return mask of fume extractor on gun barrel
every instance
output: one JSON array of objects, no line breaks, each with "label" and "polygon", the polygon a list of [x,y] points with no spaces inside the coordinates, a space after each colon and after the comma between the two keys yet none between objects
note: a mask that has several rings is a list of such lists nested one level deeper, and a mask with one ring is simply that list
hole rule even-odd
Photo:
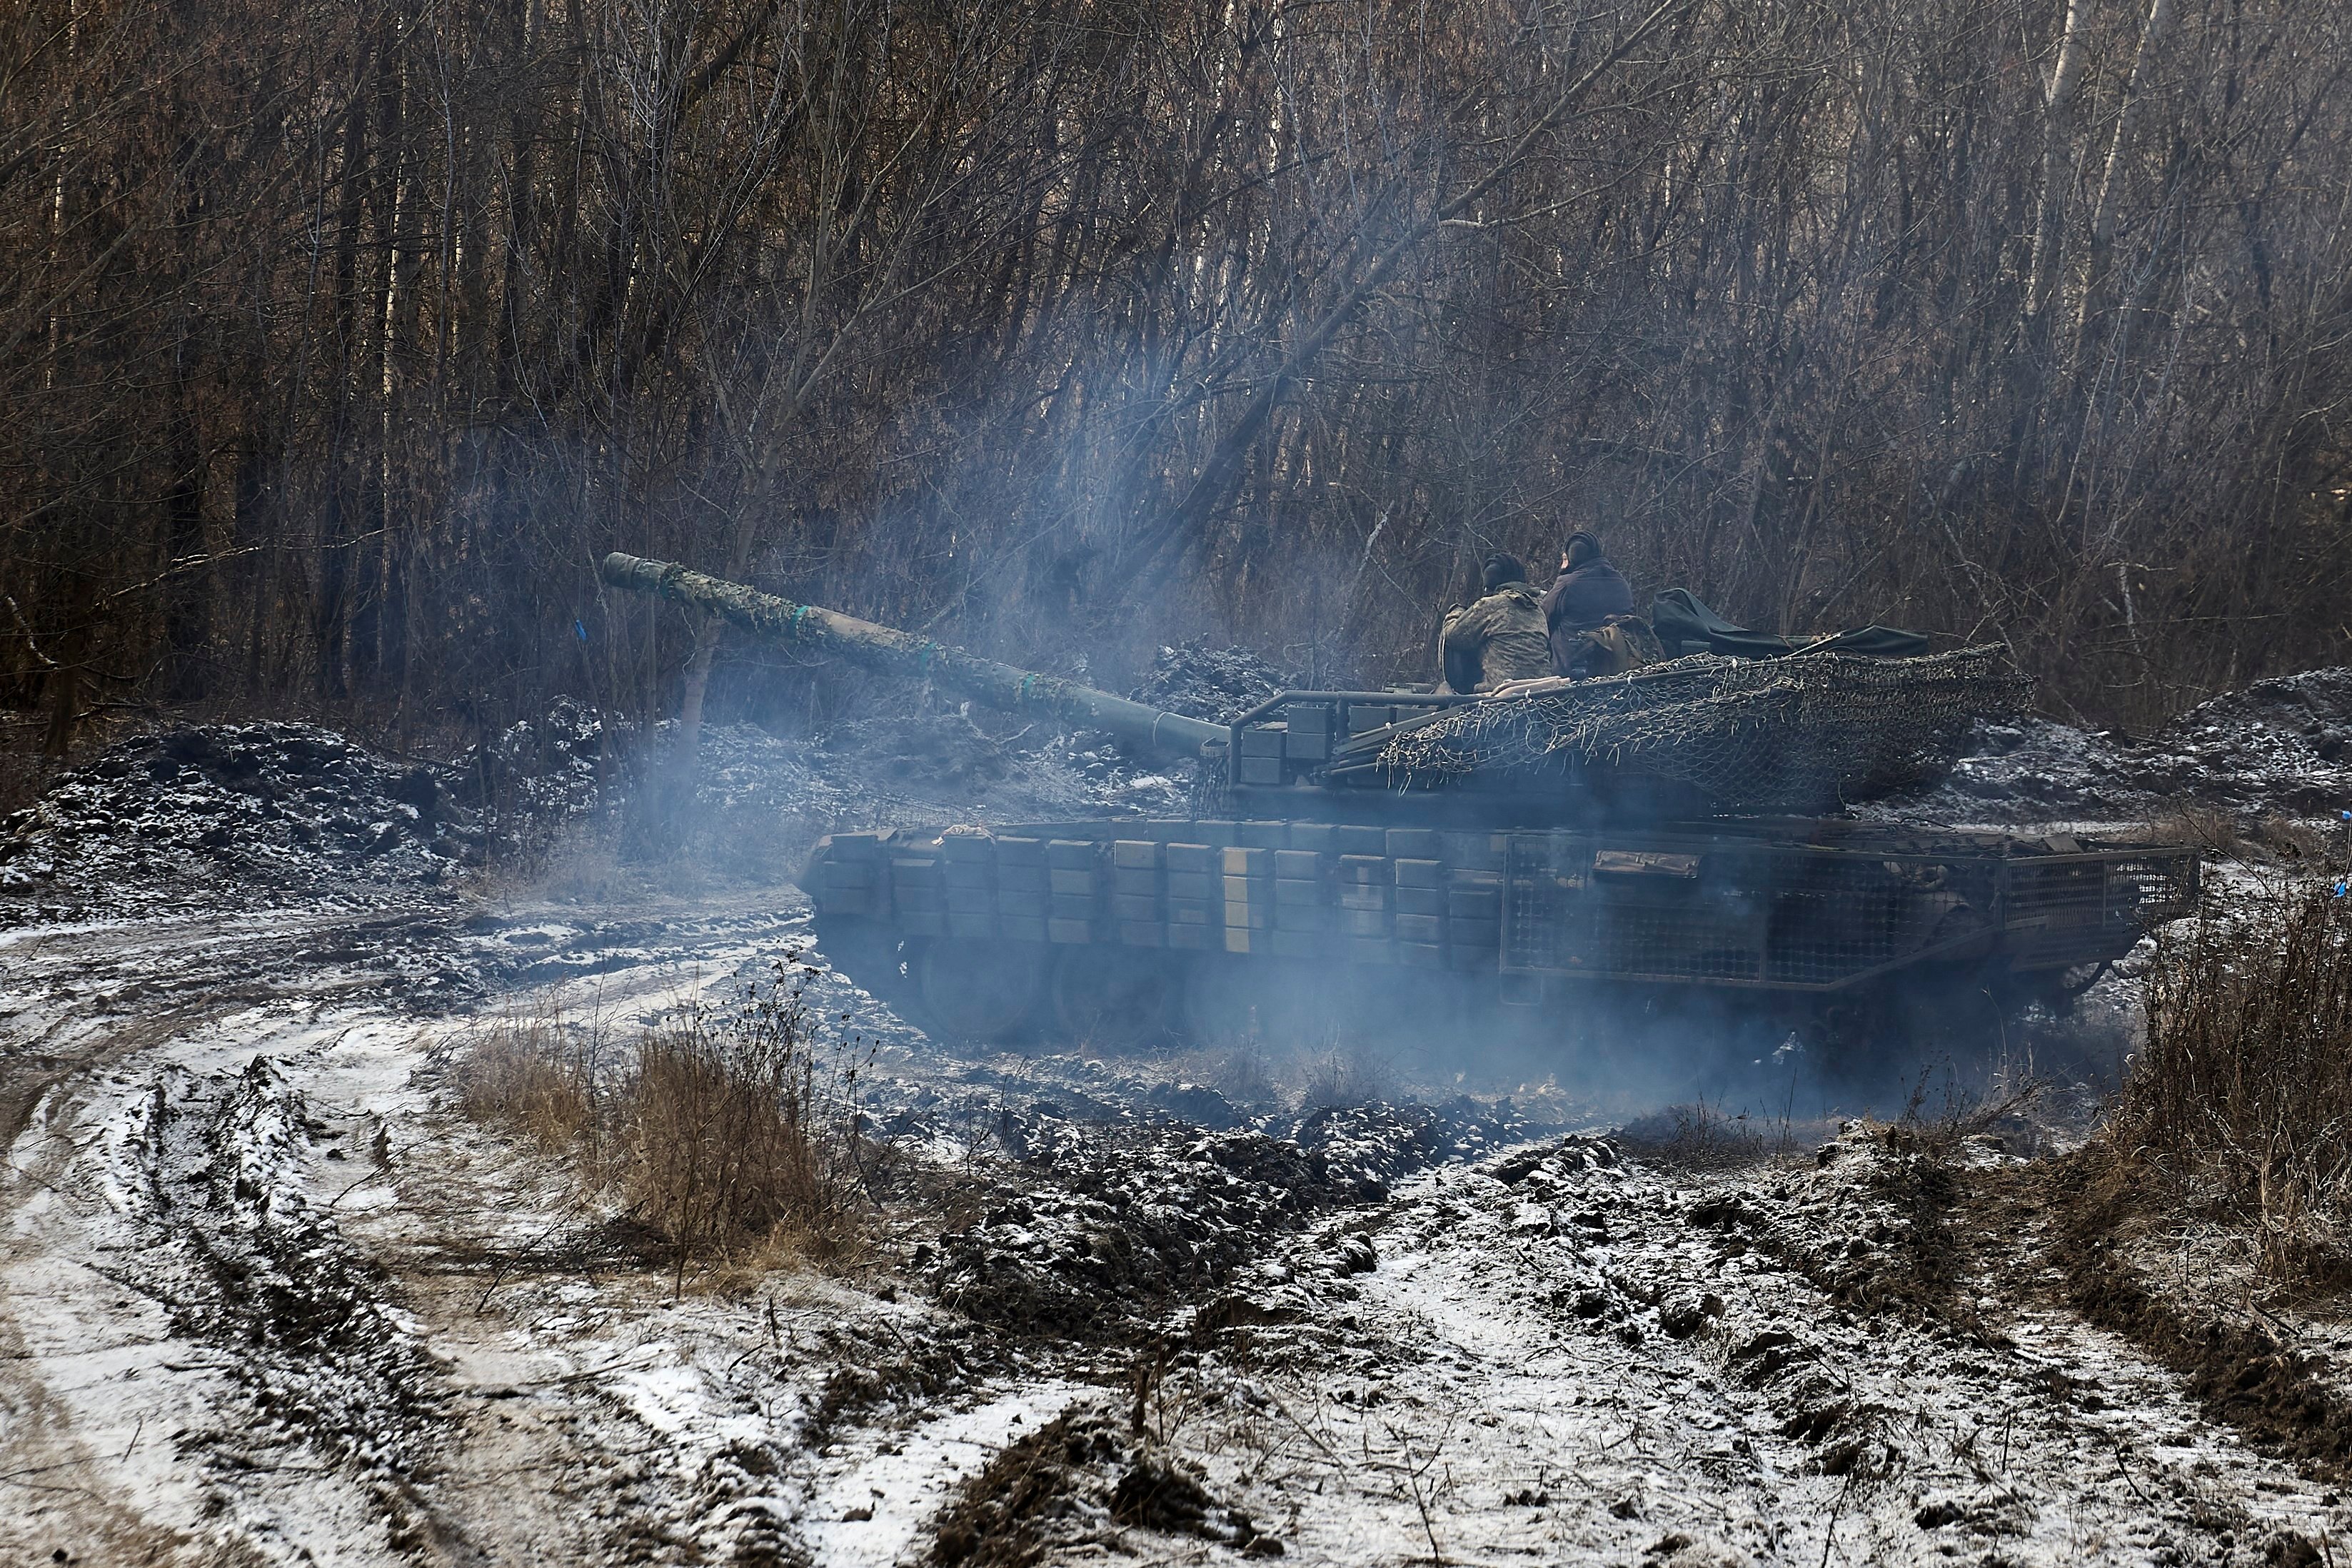
[{"label": "fume extractor on gun barrel", "polygon": [[1212,724],[666,563],[614,553],[603,563],[606,582],[716,614],[747,633],[909,676],[982,704],[1107,730],[1130,747],[1194,759],[1201,779],[1192,817],[894,828],[821,839],[803,881],[817,910],[819,948],[845,971],[949,1035],[1000,1040],[1043,1029],[1090,1039],[1230,1035],[1279,1026],[1339,1026],[1335,1012],[1454,1022],[1479,1000],[1528,1005],[1528,1026],[1574,1018],[1599,987],[1671,998],[1711,994],[1771,1026],[1867,1035],[1902,998],[1983,999],[1992,1019],[2032,1000],[2060,1005],[2104,964],[2195,901],[2200,862],[2189,847],[1912,826],[1855,819],[1845,805],[1948,769],[1975,719],[2017,711],[2029,691],[1994,648],[1884,658],[1885,637],[1827,638],[1775,658],[1695,652],[1632,674],[1468,698],[1413,691],[1285,690],[1228,724]]}]

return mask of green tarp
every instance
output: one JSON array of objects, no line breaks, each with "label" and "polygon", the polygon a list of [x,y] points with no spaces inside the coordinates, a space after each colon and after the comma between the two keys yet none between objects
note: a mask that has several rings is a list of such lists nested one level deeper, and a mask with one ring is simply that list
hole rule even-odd
[{"label": "green tarp", "polygon": [[1801,646],[1788,639],[1735,626],[1726,621],[1686,589],[1669,589],[1657,594],[1652,608],[1652,625],[1669,658],[1700,652],[1748,659],[1773,658],[1797,654],[1838,653],[1880,658],[1915,658],[1929,653],[1930,642],[1925,635],[1872,625]]}]

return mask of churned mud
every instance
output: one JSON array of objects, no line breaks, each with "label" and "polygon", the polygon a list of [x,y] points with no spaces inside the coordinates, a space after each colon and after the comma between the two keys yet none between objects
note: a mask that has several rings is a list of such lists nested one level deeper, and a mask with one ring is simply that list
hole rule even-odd
[{"label": "churned mud", "polygon": [[[1759,1106],[1664,1109],[1538,1062],[1496,1063],[1454,1038],[1374,1060],[1329,1039],[1270,1043],[1264,1058],[945,1049],[810,955],[805,900],[763,872],[683,890],[501,895],[468,882],[468,853],[535,809],[568,819],[604,788],[565,740],[532,787],[470,797],[460,774],[383,764],[307,732],[248,731],[123,749],[9,826],[12,917],[0,927],[0,1562],[975,1563],[1078,1562],[2326,1563],[2352,1553],[2352,1342],[2338,1281],[2282,1299],[2221,1229],[2159,1211],[2070,1152],[2096,1106],[2093,1087],[2013,1107],[1850,1102],[1822,1119]],[[459,1070],[487,1019],[538,1019],[621,1052],[649,1025],[729,1005],[792,952],[824,1048],[859,1064],[858,1104],[876,1159],[858,1245],[820,1267],[779,1247],[683,1271],[564,1154],[465,1116]],[[791,834],[856,809],[983,810],[998,791],[1097,809],[1174,795],[1083,738],[938,740],[935,731],[792,742],[723,737],[701,788],[717,806],[698,832]],[[1940,815],[2146,809],[2157,758],[2183,778],[2260,729],[2263,810],[2336,789],[2337,737],[2306,679],[2189,719],[2168,740],[1990,735]],[[2128,1028],[2129,975],[2095,990],[2060,1057],[2094,1065]],[[1192,647],[1168,656],[1211,712],[1269,679],[1245,662]],[[847,758],[887,753],[889,783],[854,801]]]},{"label": "churned mud", "polygon": [[1184,1080],[1150,1059],[946,1054],[828,973],[810,982],[832,1017],[867,1040],[875,1122],[926,1176],[887,1212],[867,1259],[833,1277],[789,1264],[685,1292],[545,1157],[458,1115],[448,1075],[467,1019],[415,1006],[410,976],[504,963],[517,931],[542,938],[534,1004],[621,1024],[723,994],[804,934],[792,892],[723,906],[511,911],[465,921],[180,920],[9,934],[10,1166],[0,1394],[8,1415],[10,1560],[1026,1563],[1108,1554],[1158,1560],[1735,1562],[2315,1562],[2343,1547],[2343,1339],[2179,1291],[2053,1159],[2023,1160],[2000,1135],[1856,1121],[1797,1147],[1738,1144],[1718,1169],[1684,1147],[1644,1158],[1557,1091],[1278,1110]]}]

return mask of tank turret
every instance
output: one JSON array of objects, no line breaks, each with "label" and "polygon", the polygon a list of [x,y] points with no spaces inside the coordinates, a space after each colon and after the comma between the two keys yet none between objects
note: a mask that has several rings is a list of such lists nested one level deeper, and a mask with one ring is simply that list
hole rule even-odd
[{"label": "tank turret", "polygon": [[1104,729],[1136,749],[1204,758],[1204,803],[1243,815],[1374,816],[1418,824],[1648,822],[1828,810],[1927,778],[1951,764],[1974,721],[2012,717],[2031,692],[1996,646],[1888,658],[1830,638],[1766,659],[1697,653],[1619,676],[1524,682],[1499,694],[1459,695],[1421,689],[1282,691],[1224,726],[1164,711],[1059,678],[1024,670],[933,640],[656,561],[614,552],[602,565],[608,584],[667,598],[719,616],[753,637],[832,654],[878,670],[925,679],[986,706]]}]

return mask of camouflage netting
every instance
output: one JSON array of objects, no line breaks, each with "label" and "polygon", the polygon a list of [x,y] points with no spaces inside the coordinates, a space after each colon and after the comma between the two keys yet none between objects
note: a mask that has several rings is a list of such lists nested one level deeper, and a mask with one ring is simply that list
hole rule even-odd
[{"label": "camouflage netting", "polygon": [[1484,771],[1533,766],[1565,754],[1590,765],[1625,770],[1691,784],[1726,809],[1813,811],[1932,779],[1952,765],[1976,719],[2002,720],[2024,710],[2032,683],[2010,667],[2000,647],[1989,646],[1902,660],[1826,653],[1759,660],[1696,655],[1626,676],[1580,681],[1564,689],[1476,703],[1392,734],[1376,763],[1401,784],[1433,784]]}]

